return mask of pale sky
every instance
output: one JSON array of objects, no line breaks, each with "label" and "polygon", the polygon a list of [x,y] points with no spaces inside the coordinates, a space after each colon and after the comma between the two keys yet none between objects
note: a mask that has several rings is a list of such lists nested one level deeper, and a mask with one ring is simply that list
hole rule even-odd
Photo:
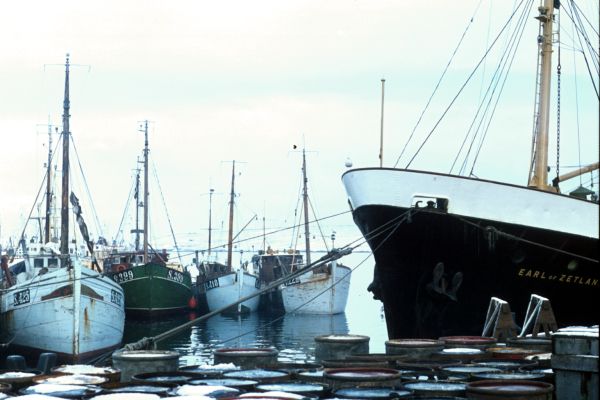
[{"label": "pale sky", "polygon": [[[71,130],[105,238],[115,237],[132,182],[132,171],[143,146],[143,135],[137,131],[140,120],[151,120],[150,147],[169,215],[180,246],[205,249],[208,220],[208,190],[213,187],[213,227],[219,228],[226,219],[232,160],[238,160],[236,182],[236,226],[240,229],[257,213],[259,221],[250,225],[241,237],[257,235],[262,231],[262,216],[266,216],[267,230],[294,224],[301,179],[301,156],[291,146],[306,147],[308,154],[309,193],[319,218],[349,210],[340,177],[349,158],[355,167],[377,166],[381,115],[381,79],[385,77],[384,166],[392,167],[466,27],[470,28],[439,93],[399,166],[404,166],[508,17],[515,2],[478,0],[448,1],[369,0],[295,1],[53,1],[7,1],[0,6],[0,136],[2,145],[0,211],[1,243],[19,235],[42,181],[47,150],[47,123],[61,125],[64,67],[65,53],[70,53],[73,66],[71,76]],[[521,43],[523,48],[515,60],[506,88],[474,171],[478,177],[521,184],[527,179],[532,126],[537,34],[536,1]],[[563,108],[561,131],[561,164],[571,166],[598,161],[598,105],[583,63],[577,62],[578,114],[574,111],[575,97],[567,93],[574,85],[572,39],[563,33]],[[495,69],[495,60],[489,60],[474,79],[478,83],[469,89],[411,167],[448,172],[478,103],[484,81]],[[150,208],[155,244],[169,246],[169,233],[157,185],[152,179]],[[361,236],[348,214],[322,224],[323,234],[338,233],[337,246]],[[292,244],[291,232],[284,232],[268,241],[279,248]],[[598,1],[580,4],[597,27]],[[86,193],[76,188],[87,222],[93,219]],[[556,159],[554,127],[551,134],[550,164],[554,170]],[[225,232],[216,232],[212,243],[225,241]],[[575,188],[579,181],[563,185],[564,192]],[[579,118],[580,157],[577,148],[577,114]],[[259,239],[243,247],[261,246]]]}]

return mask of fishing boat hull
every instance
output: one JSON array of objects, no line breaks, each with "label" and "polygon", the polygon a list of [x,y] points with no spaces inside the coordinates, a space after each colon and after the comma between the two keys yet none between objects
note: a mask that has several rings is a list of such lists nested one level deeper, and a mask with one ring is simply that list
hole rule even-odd
[{"label": "fishing boat hull", "polygon": [[254,312],[258,309],[259,299],[258,295],[250,299],[243,302],[240,307],[236,306],[228,307],[242,298],[259,292],[260,288],[260,282],[257,276],[245,272],[241,273],[232,272],[227,274],[222,275],[206,280],[202,283],[206,294],[206,299],[208,306],[210,312],[221,310],[225,313],[243,313]]},{"label": "fishing boat hull", "polygon": [[127,314],[133,316],[156,316],[185,311],[190,305],[190,300],[193,295],[191,277],[188,271],[179,271],[157,263],[151,262],[150,263],[123,268],[119,271],[109,273],[108,275],[123,288],[125,297],[125,309]]},{"label": "fishing boat hull", "polygon": [[[75,269],[59,268],[22,283],[18,283],[2,293],[2,330],[11,342],[11,347],[25,355],[34,355],[44,352],[56,352],[62,363],[81,363],[114,349],[120,345],[123,334],[125,315],[123,305],[123,292],[120,286],[108,278],[86,268],[82,268],[80,280],[75,278]],[[81,282],[78,288],[76,281]]]},{"label": "fishing boat hull", "polygon": [[330,315],[342,313],[345,311],[350,285],[351,271],[348,267],[337,264],[335,274],[328,272],[320,272],[314,273],[311,271],[287,282],[281,287],[281,293],[285,311],[289,313]]},{"label": "fishing boat hull", "polygon": [[432,337],[459,334],[481,334],[491,296],[497,297],[509,302],[518,324],[522,323],[532,293],[549,298],[559,326],[596,323],[595,316],[590,314],[589,305],[597,297],[599,281],[598,254],[598,204],[564,195],[495,182],[420,171],[381,169],[352,169],[342,176],[355,222],[371,246],[376,263],[374,280],[369,288],[384,305],[389,338]]}]

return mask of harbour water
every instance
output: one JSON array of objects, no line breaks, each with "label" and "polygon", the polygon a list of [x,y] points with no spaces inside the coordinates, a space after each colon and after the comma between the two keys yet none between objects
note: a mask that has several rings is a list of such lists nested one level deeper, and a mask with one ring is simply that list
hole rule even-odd
[{"label": "harbour water", "polygon": [[[273,347],[279,350],[280,361],[300,362],[313,360],[315,346],[314,337],[326,334],[357,334],[370,336],[370,352],[385,352],[385,342],[387,335],[385,322],[379,301],[372,299],[372,295],[366,289],[372,279],[373,265],[371,257],[361,264],[368,254],[360,253],[343,258],[342,263],[352,268],[358,266],[352,274],[349,298],[345,313],[333,315],[318,315],[288,314],[281,316],[258,313],[236,316],[217,315],[205,320],[174,336],[157,343],[157,349],[178,351],[181,356],[180,361],[181,365],[195,365],[213,362],[212,353],[214,349],[225,347],[237,348],[258,347]],[[123,344],[134,342],[143,337],[155,336],[199,316],[193,313],[152,320],[126,320]]]}]

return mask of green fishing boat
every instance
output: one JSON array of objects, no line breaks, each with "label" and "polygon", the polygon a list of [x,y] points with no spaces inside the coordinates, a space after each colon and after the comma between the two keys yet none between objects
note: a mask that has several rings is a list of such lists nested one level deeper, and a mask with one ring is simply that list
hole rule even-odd
[{"label": "green fishing boat", "polygon": [[[192,282],[190,273],[181,264],[169,262],[169,256],[165,251],[157,252],[152,249],[148,242],[148,138],[148,123],[146,120],[143,131],[145,135],[144,160],[144,184],[143,201],[139,201],[140,178],[138,169],[135,186],[136,212],[136,228],[130,232],[135,233],[135,245],[133,250],[116,250],[103,259],[103,267],[105,274],[109,276],[123,288],[125,299],[125,311],[130,316],[136,316],[150,317],[184,311],[188,308],[196,308],[196,303],[192,293]],[[143,229],[139,227],[139,208],[143,208]],[[143,245],[140,247],[140,233],[143,237]]]},{"label": "green fishing boat", "polygon": [[190,273],[179,264],[168,262],[168,253],[155,254],[149,262],[143,263],[143,252],[124,252],[111,255],[103,261],[106,274],[123,287],[125,298],[125,310],[128,315],[152,316],[184,311],[189,307],[194,307],[192,296],[192,283]]}]

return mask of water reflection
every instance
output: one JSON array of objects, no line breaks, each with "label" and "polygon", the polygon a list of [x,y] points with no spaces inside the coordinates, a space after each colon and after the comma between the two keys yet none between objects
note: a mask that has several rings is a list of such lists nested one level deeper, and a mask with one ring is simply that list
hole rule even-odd
[{"label": "water reflection", "polygon": [[[275,347],[280,351],[279,359],[283,361],[298,362],[314,360],[314,336],[326,334],[348,334],[348,325],[345,313],[330,316],[326,315],[307,315],[293,314],[278,316],[259,313],[252,313],[247,315],[235,316],[216,315],[166,340],[159,342],[157,348],[176,350],[181,354],[180,363],[186,365],[212,363],[212,349],[223,347]],[[133,342],[143,337],[154,336],[187,322],[194,315],[184,315],[176,318],[164,319],[157,321],[126,321],[124,343]]]}]

